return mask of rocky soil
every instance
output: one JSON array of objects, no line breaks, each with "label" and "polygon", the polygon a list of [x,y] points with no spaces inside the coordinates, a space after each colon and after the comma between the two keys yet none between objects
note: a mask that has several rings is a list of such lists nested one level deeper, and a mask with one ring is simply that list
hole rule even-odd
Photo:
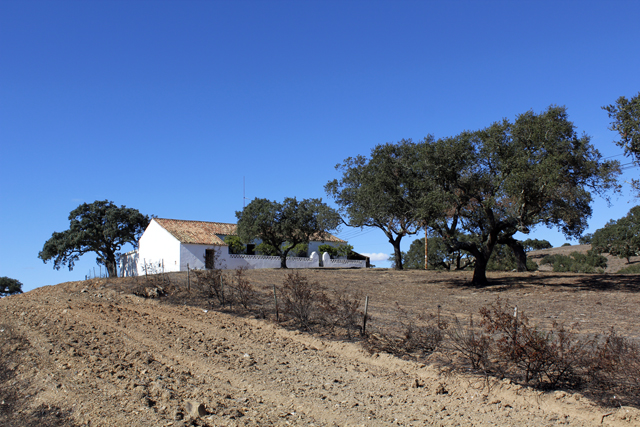
[{"label": "rocky soil", "polygon": [[[401,359],[387,354],[368,354],[358,342],[341,341],[284,328],[268,313],[265,317],[213,310],[201,301],[164,297],[151,299],[132,295],[132,281],[97,279],[45,287],[0,300],[0,400],[0,426],[261,426],[265,425],[366,426],[400,425],[471,426],[600,426],[640,426],[640,411],[630,406],[603,406],[577,392],[541,391],[429,361]],[[439,305],[463,316],[499,295],[526,308],[533,318],[542,321],[551,317],[583,322],[585,329],[599,329],[613,324],[629,336],[640,336],[640,321],[637,315],[640,285],[638,276],[595,276],[540,273],[490,275],[496,284],[481,290],[463,286],[469,273],[313,270],[307,274],[330,289],[346,287],[371,297],[372,326],[393,322],[393,308],[396,303],[415,311]],[[284,272],[280,270],[249,271],[249,277],[258,287],[281,282]]]}]

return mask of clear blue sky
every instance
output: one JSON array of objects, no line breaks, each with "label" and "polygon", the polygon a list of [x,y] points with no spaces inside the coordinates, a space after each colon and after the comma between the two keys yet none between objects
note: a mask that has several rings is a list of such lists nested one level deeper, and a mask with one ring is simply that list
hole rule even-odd
[{"label": "clear blue sky", "polygon": [[[376,144],[426,136],[444,137],[490,125],[494,121],[530,110],[538,112],[552,104],[565,105],[579,132],[586,132],[600,151],[625,163],[601,106],[640,92],[640,1],[60,1],[0,0],[0,274],[21,280],[25,290],[82,278],[95,266],[95,256],[87,253],[72,271],[56,270],[36,257],[51,233],[68,229],[68,213],[82,203],[106,199],[159,217],[230,222],[243,205],[243,175],[248,198],[323,197],[325,183],[337,176],[334,166],[349,156],[368,154]],[[601,227],[610,219],[624,216],[637,201],[626,186],[610,207],[596,199],[589,232]],[[380,231],[346,229],[342,232],[360,253],[389,254],[393,249]],[[566,241],[560,233],[541,227],[530,237],[545,238],[558,247]],[[639,175],[638,167],[625,170],[624,180]],[[407,250],[412,239],[405,239],[402,248]],[[373,261],[377,266],[388,266],[387,261]]]}]

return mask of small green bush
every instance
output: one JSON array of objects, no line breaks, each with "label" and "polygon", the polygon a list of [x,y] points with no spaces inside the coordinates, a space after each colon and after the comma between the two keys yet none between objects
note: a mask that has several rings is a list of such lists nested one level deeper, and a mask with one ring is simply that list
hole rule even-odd
[{"label": "small green bush", "polygon": [[320,251],[320,254],[327,253],[329,254],[331,258],[337,257],[338,255],[338,248],[335,247],[328,244],[324,244],[319,246],[318,250]]},{"label": "small green bush", "polygon": [[245,246],[241,239],[237,236],[233,235],[228,235],[224,237],[224,242],[228,245],[230,254],[245,254],[246,250]]},{"label": "small green bush", "polygon": [[636,265],[629,266],[622,269],[617,272],[620,274],[640,274],[640,264],[636,264]]}]

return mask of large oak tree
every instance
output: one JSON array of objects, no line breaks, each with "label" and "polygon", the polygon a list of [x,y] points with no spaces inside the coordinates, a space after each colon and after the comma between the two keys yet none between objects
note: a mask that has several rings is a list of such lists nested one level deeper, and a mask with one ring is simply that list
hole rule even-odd
[{"label": "large oak tree", "polygon": [[306,199],[299,201],[294,198],[286,198],[283,203],[256,198],[241,211],[236,211],[238,235],[242,241],[247,242],[257,239],[270,246],[281,259],[281,268],[287,268],[286,261],[288,253],[298,245],[307,243],[314,237],[321,238],[324,234],[336,229],[340,223],[339,215],[335,210],[323,203],[321,199]]},{"label": "large oak tree", "polygon": [[[360,155],[354,158],[347,158],[335,168],[342,173],[341,178],[328,182],[325,186],[326,193],[334,199],[344,217],[343,221],[346,225],[354,227],[374,227],[382,230],[394,249],[394,269],[403,269],[402,253],[399,244],[404,236],[416,234],[422,227],[423,218],[417,215],[423,187],[418,155],[417,145],[410,140],[403,140],[396,144],[389,143],[376,146],[372,151],[370,158]],[[429,136],[424,143],[434,140]]]},{"label": "large oak tree", "polygon": [[[578,136],[563,107],[552,106],[538,115],[530,111],[519,115],[513,123],[505,119],[479,131],[464,132],[456,136],[421,145],[421,156],[425,166],[424,218],[426,223],[440,236],[451,251],[465,250],[476,258],[473,285],[487,284],[486,268],[493,249],[498,244],[508,244],[516,255],[519,269],[526,268],[526,256],[522,244],[512,237],[518,232],[527,234],[536,226],[558,227],[567,237],[577,237],[585,230],[591,211],[592,193],[605,196],[606,191],[618,188],[615,178],[619,170],[618,162],[603,161],[601,155],[591,144],[588,135]],[[471,240],[463,240],[457,237],[466,234],[473,235]],[[433,217],[434,210],[442,212],[440,217]]]},{"label": "large oak tree", "polygon": [[4,276],[0,278],[0,297],[22,293],[22,283],[16,279],[11,278]]},{"label": "large oak tree", "polygon": [[43,249],[37,256],[46,263],[53,260],[55,269],[65,266],[72,270],[76,261],[85,253],[92,252],[97,254],[96,262],[106,267],[109,277],[117,277],[116,255],[124,244],[130,243],[135,247],[140,236],[149,224],[149,217],[135,209],[117,206],[110,201],[104,200],[91,203],[84,203],[69,214],[70,226],[68,230],[61,232],[54,232],[51,238],[45,242]]},{"label": "large oak tree", "polygon": [[[634,161],[636,166],[640,166],[640,91],[635,97],[628,99],[623,96],[617,99],[616,103],[601,108],[607,111],[610,119],[612,119],[609,129],[616,132],[620,135],[620,140],[614,142],[624,149],[625,155],[630,156]],[[640,197],[640,180],[634,178],[631,182]]]},{"label": "large oak tree", "polygon": [[594,232],[591,238],[591,243],[593,251],[599,254],[606,253],[626,259],[630,264],[630,258],[640,254],[640,206],[636,206],[624,217],[618,220],[609,221],[604,227]]}]

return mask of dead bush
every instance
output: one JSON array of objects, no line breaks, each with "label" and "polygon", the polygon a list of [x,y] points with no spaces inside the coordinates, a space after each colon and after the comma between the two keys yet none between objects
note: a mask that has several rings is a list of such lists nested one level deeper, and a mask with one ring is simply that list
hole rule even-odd
[{"label": "dead bush", "polygon": [[362,295],[358,293],[354,295],[350,294],[347,290],[335,290],[332,299],[324,297],[322,307],[323,308],[321,317],[327,322],[332,329],[338,328],[342,329],[346,332],[348,339],[352,339],[354,331],[361,331],[362,327],[360,323],[362,321],[363,313],[360,309]]},{"label": "dead bush", "polygon": [[409,313],[396,303],[396,311],[398,314],[398,322],[400,326],[398,333],[395,334],[377,329],[370,333],[365,341],[365,347],[369,352],[382,351],[397,355],[415,355],[425,356],[430,354],[436,350],[441,344],[444,337],[444,333],[440,325],[446,325],[441,320],[440,316],[435,316],[431,314],[422,314],[417,316]]},{"label": "dead bush", "polygon": [[372,327],[362,342],[363,347],[371,354],[384,352],[395,355],[405,354],[405,349],[404,344],[402,339],[396,335],[391,334],[379,328]]},{"label": "dead bush", "polygon": [[310,329],[312,323],[322,319],[315,318],[319,312],[324,311],[323,309],[327,302],[327,297],[317,282],[309,283],[308,278],[297,271],[294,271],[286,276],[280,289],[282,297],[283,308],[282,312],[296,321],[297,324],[304,329]]},{"label": "dead bush", "polygon": [[549,331],[544,331],[529,323],[528,317],[514,308],[512,314],[508,304],[499,299],[488,307],[483,307],[480,311],[485,332],[492,335],[495,364],[502,374],[542,388],[561,386],[577,387],[582,382],[582,372],[585,368],[585,360],[590,344],[589,339],[579,339],[574,331],[565,329],[563,325],[554,323]]},{"label": "dead bush", "polygon": [[222,270],[218,269],[211,269],[209,270],[192,270],[196,277],[198,290],[203,293],[206,298],[217,300],[222,307],[226,302],[224,290],[224,276]]},{"label": "dead bush", "polygon": [[489,351],[492,344],[491,338],[473,325],[473,318],[470,314],[468,324],[462,324],[455,315],[446,333],[448,340],[448,349],[458,353],[470,363],[473,369],[480,369],[485,370],[489,368]]},{"label": "dead bush", "polygon": [[636,400],[640,394],[640,348],[637,344],[626,338],[619,336],[612,327],[607,335],[595,337],[593,348],[590,353],[591,357],[588,363],[587,375],[590,381],[590,385],[601,393],[634,396]]},{"label": "dead bush", "polygon": [[258,301],[258,293],[247,278],[245,273],[246,269],[239,266],[234,272],[226,277],[227,286],[229,291],[227,297],[229,301],[239,303],[244,309],[248,310]]}]

